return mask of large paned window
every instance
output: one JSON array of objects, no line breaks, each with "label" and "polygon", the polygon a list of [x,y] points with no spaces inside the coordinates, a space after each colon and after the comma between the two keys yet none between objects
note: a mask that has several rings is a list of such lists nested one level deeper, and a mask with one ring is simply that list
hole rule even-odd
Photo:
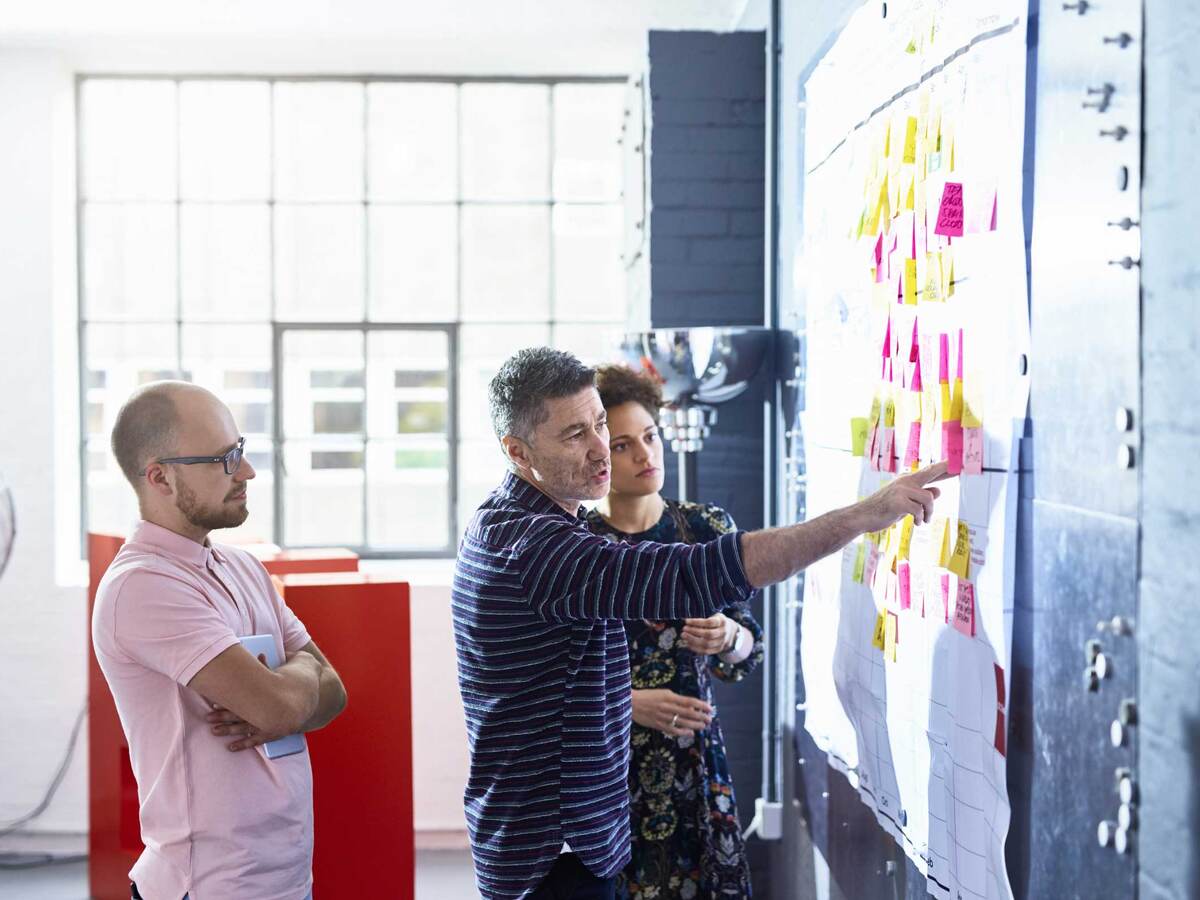
[{"label": "large paned window", "polygon": [[514,81],[405,79],[84,77],[78,90],[81,412],[84,529],[126,533],[137,515],[134,499],[108,449],[109,435],[118,406],[140,383],[176,377],[209,387],[229,405],[247,442],[247,457],[258,473],[250,489],[250,517],[232,539],[262,539],[288,546],[350,546],[367,555],[450,556],[466,517],[502,475],[503,464],[487,418],[486,385],[504,358],[522,347],[550,343],[592,362],[611,356],[628,311],[622,267],[621,160],[622,82],[612,79]]}]

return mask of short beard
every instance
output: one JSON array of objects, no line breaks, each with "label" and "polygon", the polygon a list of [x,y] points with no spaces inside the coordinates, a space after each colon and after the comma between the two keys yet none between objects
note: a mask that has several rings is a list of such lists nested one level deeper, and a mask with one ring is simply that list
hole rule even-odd
[{"label": "short beard", "polygon": [[248,518],[248,509],[243,507],[232,510],[206,508],[199,501],[195,493],[181,481],[177,481],[177,495],[176,506],[190,524],[198,528],[210,531],[240,526]]}]

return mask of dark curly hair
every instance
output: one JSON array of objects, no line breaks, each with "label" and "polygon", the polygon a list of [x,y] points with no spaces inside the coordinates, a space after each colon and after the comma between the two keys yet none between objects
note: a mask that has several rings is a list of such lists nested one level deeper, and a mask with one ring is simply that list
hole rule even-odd
[{"label": "dark curly hair", "polygon": [[596,374],[596,384],[603,406],[608,410],[628,402],[635,402],[642,405],[657,425],[663,400],[661,386],[657,379],[650,373],[636,372],[624,365],[612,364],[599,367]]},{"label": "dark curly hair", "polygon": [[572,354],[545,347],[522,349],[506,361],[489,385],[489,404],[493,427],[498,439],[511,435],[529,442],[536,427],[546,420],[545,400],[570,396],[594,384],[595,370],[583,364]]}]

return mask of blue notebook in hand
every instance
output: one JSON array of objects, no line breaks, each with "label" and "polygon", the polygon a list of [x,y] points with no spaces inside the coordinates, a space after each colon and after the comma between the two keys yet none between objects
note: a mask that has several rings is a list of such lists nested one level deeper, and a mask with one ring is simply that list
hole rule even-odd
[{"label": "blue notebook in hand", "polygon": [[[264,657],[269,668],[276,669],[283,663],[279,655],[274,636],[269,634],[258,634],[239,638],[240,642],[255,658]],[[306,745],[303,734],[297,733],[261,745],[266,757],[273,759],[302,752]]]}]

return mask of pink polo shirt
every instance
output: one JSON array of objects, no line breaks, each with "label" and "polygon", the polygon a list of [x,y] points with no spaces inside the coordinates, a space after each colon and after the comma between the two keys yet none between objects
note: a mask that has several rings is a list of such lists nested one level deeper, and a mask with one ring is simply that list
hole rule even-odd
[{"label": "pink polo shirt", "polygon": [[270,761],[259,747],[234,753],[226,748],[233,738],[214,736],[206,719],[209,703],[186,684],[212,659],[246,635],[272,633],[282,654],[303,648],[311,640],[304,627],[279,596],[262,564],[240,548],[202,545],[159,526],[141,521],[99,584],[91,627],[95,652],[115,700],[128,743],[140,801],[141,835],[146,848],[129,875],[147,900],[246,900],[302,900],[310,892],[313,833],[311,772],[308,751]]}]

